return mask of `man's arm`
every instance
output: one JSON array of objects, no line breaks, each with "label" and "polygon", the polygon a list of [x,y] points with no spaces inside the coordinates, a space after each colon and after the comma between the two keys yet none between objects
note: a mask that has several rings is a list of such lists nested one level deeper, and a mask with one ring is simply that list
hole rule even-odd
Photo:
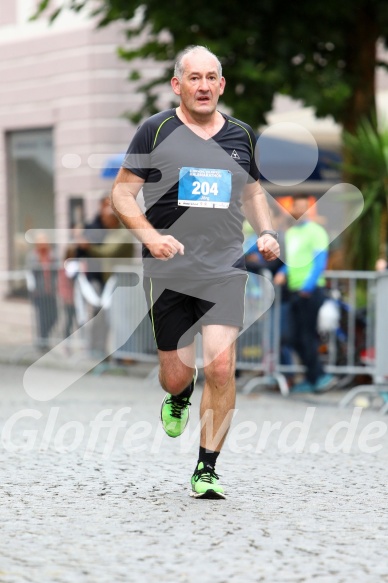
[{"label": "man's arm", "polygon": [[328,256],[328,252],[325,248],[324,250],[318,251],[314,253],[314,258],[311,267],[311,269],[302,286],[300,291],[309,294],[314,291],[318,284],[318,282],[326,268]]},{"label": "man's arm", "polygon": [[113,230],[109,231],[102,244],[96,245],[89,245],[87,250],[90,257],[103,258],[113,258],[120,257],[129,258],[133,256],[133,240],[125,228],[118,228]]},{"label": "man's arm", "polygon": [[151,253],[153,257],[163,260],[168,260],[177,253],[184,255],[184,247],[180,242],[170,235],[161,235],[148,221],[137,203],[136,198],[145,181],[129,170],[121,167],[114,183],[111,196],[112,208],[123,224],[126,228],[131,230],[135,237],[147,247]]},{"label": "man's arm", "polygon": [[[243,211],[246,218],[258,235],[264,230],[273,230],[266,196],[258,180],[255,183],[246,185],[243,194]],[[257,239],[257,246],[259,251],[267,261],[271,261],[277,258],[280,253],[279,245],[275,238],[267,234]]]}]

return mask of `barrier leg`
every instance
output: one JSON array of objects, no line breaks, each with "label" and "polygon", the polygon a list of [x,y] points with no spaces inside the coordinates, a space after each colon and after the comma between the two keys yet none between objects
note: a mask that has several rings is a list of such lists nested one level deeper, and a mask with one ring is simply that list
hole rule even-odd
[{"label": "barrier leg", "polygon": [[243,395],[247,395],[251,393],[255,388],[261,385],[273,384],[273,381],[275,381],[279,387],[280,391],[283,396],[289,396],[289,391],[288,384],[285,376],[280,373],[275,372],[269,376],[268,375],[255,377],[251,379],[243,386],[241,391]]},{"label": "barrier leg", "polygon": [[[381,392],[377,385],[360,385],[349,391],[344,397],[343,397],[339,403],[339,407],[343,408],[349,405],[353,401],[355,397],[361,394],[371,394],[377,396]],[[388,403],[385,404],[388,405]]]},{"label": "barrier leg", "polygon": [[386,403],[383,405],[379,411],[381,414],[385,414],[388,413],[388,402],[384,402]]},{"label": "barrier leg", "polygon": [[285,375],[281,374],[282,373],[274,372],[273,376],[277,382],[278,385],[282,396],[288,396],[290,392],[289,389],[288,383],[286,378]]},{"label": "barrier leg", "polygon": [[247,395],[251,393],[257,387],[261,385],[265,385],[269,383],[270,382],[267,376],[259,376],[251,379],[245,383],[241,390],[242,394]]}]

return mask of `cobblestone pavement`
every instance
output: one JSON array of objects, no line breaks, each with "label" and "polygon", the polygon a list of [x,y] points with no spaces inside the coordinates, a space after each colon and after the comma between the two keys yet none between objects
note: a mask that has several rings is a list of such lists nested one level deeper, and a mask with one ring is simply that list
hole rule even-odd
[{"label": "cobblestone pavement", "polygon": [[[163,391],[148,379],[123,376],[89,374],[52,401],[42,402],[29,398],[23,388],[23,368],[1,366],[1,428],[2,434],[0,499],[1,503],[0,576],[1,583],[33,583],[198,582],[204,583],[261,582],[373,583],[388,580],[387,461],[388,441],[386,421],[376,410],[338,409],[332,395],[282,397],[276,393],[256,393],[250,396],[237,395],[237,414],[217,468],[228,496],[226,501],[194,500],[189,495],[189,480],[194,467],[198,443],[196,431],[201,385],[194,394],[190,427],[181,438],[173,440],[162,434],[158,418]],[[66,371],[42,370],[42,381],[55,384]]]}]

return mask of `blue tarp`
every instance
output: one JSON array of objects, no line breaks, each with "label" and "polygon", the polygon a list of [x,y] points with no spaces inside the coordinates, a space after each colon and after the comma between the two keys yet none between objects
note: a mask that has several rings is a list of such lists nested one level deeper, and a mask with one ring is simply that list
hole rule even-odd
[{"label": "blue tarp", "polygon": [[102,169],[100,175],[103,178],[110,179],[114,179],[116,176],[118,171],[122,164],[125,157],[125,153],[112,156],[107,159],[106,164]]},{"label": "blue tarp", "polygon": [[339,175],[338,165],[341,161],[340,155],[333,151],[325,149],[315,148],[310,145],[261,135],[259,139],[259,166],[262,180],[268,180],[277,183],[287,182],[288,183],[295,182],[327,180]]},{"label": "blue tarp", "polygon": [[[327,179],[325,175],[330,174],[330,179],[333,174],[340,174],[336,167],[341,161],[340,155],[333,151],[325,149],[319,149],[317,154],[316,149],[309,145],[263,135],[259,139],[259,162],[262,179],[277,182],[287,181],[310,180],[318,181]],[[106,164],[101,171],[101,178],[114,179],[125,157],[125,152],[107,158]]]}]

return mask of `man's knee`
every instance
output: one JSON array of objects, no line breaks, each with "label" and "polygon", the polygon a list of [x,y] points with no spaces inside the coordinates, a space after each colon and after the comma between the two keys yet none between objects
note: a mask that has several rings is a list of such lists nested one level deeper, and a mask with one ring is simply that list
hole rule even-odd
[{"label": "man's knee", "polygon": [[164,390],[173,395],[177,395],[181,393],[189,385],[193,379],[194,370],[192,374],[188,371],[166,371],[161,368],[159,375],[159,380],[161,385]]},{"label": "man's knee", "polygon": [[206,380],[207,382],[218,389],[227,388],[230,382],[234,377],[235,372],[234,369],[234,364],[230,358],[225,357],[223,358],[218,358],[205,367],[204,371]]}]

